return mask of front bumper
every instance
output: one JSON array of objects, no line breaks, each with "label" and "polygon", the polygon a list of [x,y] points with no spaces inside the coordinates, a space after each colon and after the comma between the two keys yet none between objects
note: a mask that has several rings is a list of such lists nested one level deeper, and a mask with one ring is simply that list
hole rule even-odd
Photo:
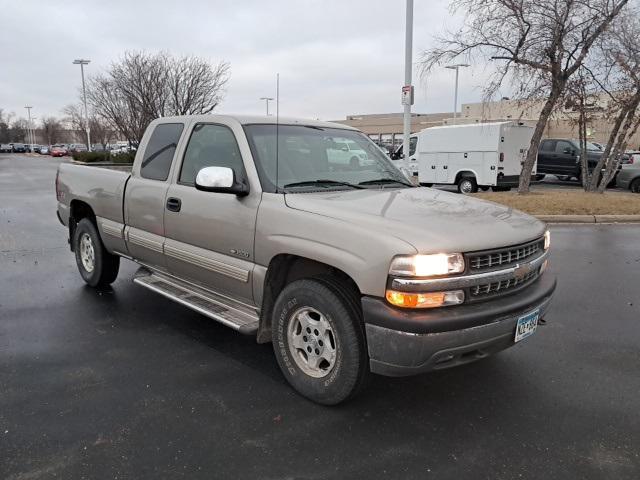
[{"label": "front bumper", "polygon": [[372,297],[363,297],[362,302],[371,372],[389,376],[405,376],[459,365],[477,360],[513,345],[517,320],[521,315],[536,309],[540,310],[539,319],[544,317],[556,286],[556,279],[547,273],[526,288],[514,294],[481,303],[435,309],[430,311],[402,310],[391,306],[381,299]]}]

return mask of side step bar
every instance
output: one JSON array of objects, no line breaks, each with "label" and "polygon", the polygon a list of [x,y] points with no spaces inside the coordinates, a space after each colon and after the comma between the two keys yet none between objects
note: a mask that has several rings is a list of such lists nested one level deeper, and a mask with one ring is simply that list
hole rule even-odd
[{"label": "side step bar", "polygon": [[255,334],[258,328],[259,318],[256,311],[245,305],[227,297],[210,292],[206,292],[199,288],[176,279],[141,268],[134,277],[133,282],[138,284],[202,314],[244,334]]}]

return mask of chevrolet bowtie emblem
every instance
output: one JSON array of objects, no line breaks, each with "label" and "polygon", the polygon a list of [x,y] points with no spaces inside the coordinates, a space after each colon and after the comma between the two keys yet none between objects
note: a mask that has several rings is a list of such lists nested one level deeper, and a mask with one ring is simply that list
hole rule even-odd
[{"label": "chevrolet bowtie emblem", "polygon": [[517,280],[521,280],[529,274],[532,270],[532,268],[530,264],[526,264],[522,265],[517,265],[514,271],[514,276]]}]

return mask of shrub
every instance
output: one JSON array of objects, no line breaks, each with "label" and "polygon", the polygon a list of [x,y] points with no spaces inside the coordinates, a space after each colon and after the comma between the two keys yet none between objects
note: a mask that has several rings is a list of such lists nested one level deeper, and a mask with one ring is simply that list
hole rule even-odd
[{"label": "shrub", "polygon": [[132,164],[135,157],[135,152],[121,152],[113,154],[107,151],[100,151],[96,152],[75,152],[72,154],[72,158],[77,161],[86,163],[105,162],[123,164]]}]

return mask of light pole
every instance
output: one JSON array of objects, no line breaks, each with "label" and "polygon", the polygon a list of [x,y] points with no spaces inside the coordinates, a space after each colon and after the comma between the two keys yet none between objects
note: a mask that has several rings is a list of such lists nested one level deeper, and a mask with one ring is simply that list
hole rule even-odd
[{"label": "light pole", "polygon": [[31,116],[30,112],[33,107],[31,106],[26,106],[23,108],[27,109],[28,113],[28,129],[27,127],[28,133],[28,141],[30,142],[30,146],[29,150],[33,149],[33,140],[31,128]]},{"label": "light pole", "polygon": [[88,113],[87,104],[85,83],[84,72],[84,65],[88,65],[90,62],[90,60],[84,59],[77,59],[73,61],[73,64],[79,64],[81,68],[82,83],[83,93],[83,97],[85,116],[85,123],[87,138],[87,148],[89,152],[91,151],[90,132]]},{"label": "light pole", "polygon": [[260,100],[264,100],[266,104],[266,115],[269,116],[269,101],[273,101],[275,99],[272,97],[261,97]]},{"label": "light pole", "polygon": [[36,127],[35,128],[37,117],[31,117],[32,129],[31,127],[32,137],[32,144],[30,150],[32,151],[29,153],[34,153],[33,150],[33,146],[35,145],[36,137],[36,131],[35,133]]},{"label": "light pole", "polygon": [[403,88],[402,103],[404,105],[403,126],[403,164],[407,172],[408,167],[410,148],[411,120],[411,106],[413,102],[414,93],[412,83],[412,51],[413,29],[413,0],[406,0],[406,17],[405,40],[405,80]]},{"label": "light pole", "polygon": [[453,115],[454,123],[456,123],[457,114],[458,98],[458,88],[459,72],[459,68],[464,67],[469,67],[469,64],[457,64],[455,65],[446,66],[445,68],[455,70],[456,74],[455,75],[455,79],[454,108]]}]

